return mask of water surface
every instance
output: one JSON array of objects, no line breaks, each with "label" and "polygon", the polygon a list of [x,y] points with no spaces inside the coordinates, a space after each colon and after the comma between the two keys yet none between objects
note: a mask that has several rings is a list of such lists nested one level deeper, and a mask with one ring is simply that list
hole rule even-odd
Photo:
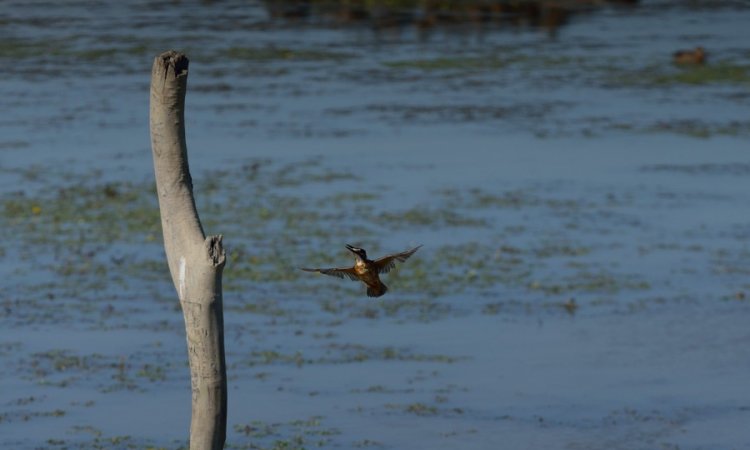
[{"label": "water surface", "polygon": [[[0,7],[0,145],[2,213],[0,255],[0,445],[10,448],[174,448],[185,446],[189,423],[189,384],[182,319],[163,256],[148,137],[148,84],[153,56],[172,48],[185,51],[191,60],[187,106],[188,144],[199,209],[207,232],[223,234],[230,254],[224,277],[230,396],[228,448],[413,448],[415,442],[434,448],[649,448],[748,449],[748,272],[748,95],[750,59],[744,31],[750,12],[742,3],[645,1],[633,7],[610,4],[575,11],[557,26],[523,22],[439,23],[425,27],[408,20],[387,26],[373,18],[350,21],[312,11],[302,18],[270,8],[268,2],[81,2],[10,2]],[[298,265],[338,266],[350,263],[344,243],[358,244],[379,255],[424,243],[424,248],[385,281],[392,290],[380,300],[367,299],[361,285],[297,271]],[[710,51],[707,67],[676,67],[670,53],[699,45]]]}]

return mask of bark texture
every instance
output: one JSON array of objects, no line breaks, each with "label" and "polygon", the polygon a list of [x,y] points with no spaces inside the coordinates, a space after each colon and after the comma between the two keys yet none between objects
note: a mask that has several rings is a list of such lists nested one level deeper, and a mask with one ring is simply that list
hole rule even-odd
[{"label": "bark texture", "polygon": [[190,450],[222,449],[225,443],[227,414],[227,389],[223,329],[222,273],[225,261],[221,235],[205,237],[196,209],[188,163],[184,121],[184,110],[189,61],[185,55],[172,51],[157,56],[153,64],[150,95],[150,131],[157,189],[166,255],[170,271],[182,308],[185,322],[192,389],[192,415],[190,431]]}]

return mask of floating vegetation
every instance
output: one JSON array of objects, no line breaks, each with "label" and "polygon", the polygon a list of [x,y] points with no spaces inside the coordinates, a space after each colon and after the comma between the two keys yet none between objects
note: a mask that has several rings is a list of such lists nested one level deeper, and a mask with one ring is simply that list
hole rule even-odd
[{"label": "floating vegetation", "polygon": [[168,446],[162,446],[155,443],[152,440],[144,439],[129,435],[105,435],[102,431],[88,427],[75,426],[73,428],[76,434],[92,435],[85,439],[67,436],[63,439],[50,438],[45,442],[46,448],[107,450],[114,448],[126,450],[188,450],[188,442],[177,440],[170,442]]},{"label": "floating vegetation", "polygon": [[719,63],[687,67],[682,70],[670,74],[660,75],[655,75],[652,81],[657,84],[688,84],[692,85],[715,84],[740,84],[745,85],[750,84],[750,66],[733,64],[728,62],[717,62]]},{"label": "floating vegetation", "polygon": [[696,86],[714,84],[738,85],[742,86],[750,84],[750,65],[742,64],[726,61],[721,61],[715,63],[683,67],[677,67],[664,64],[654,64],[635,70],[622,69],[622,70],[611,69],[610,73],[606,75],[608,85],[623,87],[632,86],[648,88],[661,88],[682,85],[692,85]]},{"label": "floating vegetation", "polygon": [[375,103],[354,108],[350,107],[343,107],[329,108],[325,113],[334,116],[350,115],[356,113],[365,113],[376,117],[389,123],[396,124],[406,122],[413,124],[462,123],[496,122],[515,118],[538,119],[543,117],[564,106],[565,102],[554,102],[536,101],[527,103],[493,104],[488,105],[455,103],[451,104],[437,104]]},{"label": "floating vegetation", "polygon": [[266,47],[231,47],[223,51],[224,55],[232,59],[255,61],[259,62],[280,61],[339,61],[352,57],[345,53],[322,50],[312,50],[308,48],[302,48],[296,49],[268,46]]},{"label": "floating vegetation", "polygon": [[399,404],[389,403],[385,405],[386,409],[401,411],[408,414],[425,417],[443,415],[460,415],[464,413],[463,409],[459,408],[450,408],[446,409],[420,402],[414,402],[416,403],[404,404]]},{"label": "floating vegetation", "polygon": [[416,207],[402,212],[384,212],[377,216],[376,221],[382,224],[390,224],[400,226],[407,226],[412,225],[433,227],[458,226],[478,227],[487,226],[487,223],[483,219],[471,217],[467,215],[462,215],[450,209],[444,209],[432,210],[420,207]]},{"label": "floating vegetation", "polygon": [[[122,4],[110,15],[97,2],[46,2],[44,9],[17,2],[0,21],[11,28],[0,45],[4,109],[0,204],[0,273],[7,284],[0,297],[0,376],[12,388],[0,391],[0,448],[187,449],[187,410],[190,376],[185,356],[184,317],[164,257],[158,209],[145,137],[148,65],[163,46],[178,43],[192,59],[187,114],[196,199],[206,233],[223,233],[228,256],[223,278],[226,343],[231,405],[226,449],[397,448],[424,447],[497,448],[498,426],[506,442],[521,442],[539,428],[539,447],[627,448],[675,447],[710,422],[714,448],[738,447],[736,424],[743,423],[748,408],[733,401],[741,390],[742,366],[750,268],[746,245],[750,232],[742,216],[745,168],[740,138],[748,136],[748,57],[745,42],[715,24],[738,27],[747,11],[730,1],[713,2],[710,16],[699,2],[674,2],[634,13],[601,1],[500,1],[296,0],[259,2],[187,2],[154,9],[150,3]],[[386,274],[389,295],[377,300],[365,298],[361,284],[305,275],[298,266],[335,267],[352,264],[344,243],[360,244],[378,254],[425,243],[413,261]],[[647,41],[673,39],[676,28],[684,45],[708,45],[711,56],[704,68],[672,65],[672,44],[652,46]],[[654,412],[654,376],[655,372],[681,375],[667,415]],[[697,408],[691,390],[709,372],[722,391]],[[587,405],[571,417],[560,403],[579,396],[584,389]],[[627,386],[628,398],[613,398],[611,386]],[[576,372],[605,376],[592,385]],[[633,29],[648,38],[632,41]],[[158,421],[136,411],[153,411]]]},{"label": "floating vegetation", "polygon": [[282,353],[276,350],[255,350],[246,358],[237,364],[253,367],[261,365],[290,364],[299,367],[314,364],[340,364],[361,363],[369,361],[407,361],[451,364],[466,358],[446,355],[430,355],[414,353],[407,349],[391,347],[375,348],[359,344],[342,344],[332,343],[324,346],[322,354],[318,356],[306,357],[299,351],[292,353]]},{"label": "floating vegetation", "polygon": [[98,61],[102,59],[115,57],[121,58],[149,56],[152,52],[148,46],[142,43],[132,43],[115,46],[89,47],[84,49],[76,47],[72,42],[44,39],[4,39],[0,47],[0,60],[5,59],[21,60],[33,58],[52,58],[63,60],[68,64],[75,61],[84,63]]},{"label": "floating vegetation", "polygon": [[412,69],[426,71],[489,71],[506,69],[511,67],[522,70],[565,68],[569,69],[586,67],[590,69],[597,69],[583,58],[564,56],[551,56],[520,53],[517,49],[507,48],[496,53],[474,56],[466,56],[458,55],[450,57],[442,57],[423,59],[384,61],[384,65],[392,69]]},{"label": "floating vegetation", "polygon": [[445,57],[430,59],[389,61],[384,63],[387,67],[398,69],[440,70],[477,70],[500,69],[509,66],[517,59],[513,57],[503,58],[495,56],[485,57],[462,57],[458,56],[450,58]]},{"label": "floating vegetation", "polygon": [[[195,180],[205,228],[233,236],[227,241],[228,255],[224,290],[239,293],[239,300],[225,305],[228,311],[290,323],[305,319],[298,306],[281,303],[282,297],[299,292],[318,301],[309,305],[339,319],[348,318],[430,321],[460,313],[456,305],[444,300],[446,296],[521,287],[555,296],[579,292],[615,292],[620,289],[648,289],[647,283],[615,275],[590,273],[587,258],[597,255],[598,249],[567,240],[544,238],[527,247],[511,246],[495,228],[497,212],[522,211],[574,218],[581,214],[617,208],[618,203],[588,201],[536,189],[490,190],[475,188],[442,188],[430,203],[400,210],[384,209],[380,201],[384,191],[371,189],[365,180],[342,168],[333,170],[321,164],[319,157],[281,165],[259,160],[234,169],[207,173]],[[128,307],[115,301],[105,308],[94,306],[92,293],[120,285],[121,293],[136,292],[126,280],[136,279],[154,286],[169,286],[170,280],[162,255],[159,214],[152,183],[101,181],[97,173],[80,183],[79,177],[63,175],[70,181],[55,189],[44,189],[47,178],[34,176],[39,167],[24,176],[30,181],[29,190],[0,195],[0,222],[5,232],[15,233],[37,246],[46,246],[55,257],[36,263],[55,277],[59,284],[39,283],[31,294],[58,298],[61,286],[66,288],[64,301],[31,310],[25,319],[47,322],[54,320],[50,307],[57,306],[59,314],[74,315],[96,313],[100,324],[122,322]],[[378,302],[360,302],[356,299],[324,297],[322,293],[354,295],[360,287],[307,276],[297,268],[302,264],[323,266],[342,264],[331,256],[329,248],[342,248],[341,236],[356,225],[358,239],[373,239],[372,251],[379,250],[378,240],[383,233],[462,229],[496,240],[497,244],[481,244],[476,240],[426,248],[413,263],[393,270],[385,281],[399,296]],[[565,260],[570,265],[575,258],[580,271],[552,277],[535,275],[535,268],[543,260]],[[256,355],[252,363],[291,362],[296,364],[314,362],[319,358],[292,354]],[[330,193],[311,198],[300,188],[339,183]],[[145,367],[135,370],[136,375],[151,380],[164,379],[158,368]],[[166,293],[148,294],[171,310],[179,305]],[[522,235],[528,232],[524,227],[509,227],[501,234]],[[123,246],[136,244],[142,249],[137,256],[122,251]],[[244,295],[248,288],[265,290],[263,295]],[[468,309],[482,310],[483,304],[466,305]],[[351,256],[342,249],[342,256],[348,262]],[[603,217],[616,218],[611,210]],[[484,313],[498,313],[491,306]],[[43,318],[37,311],[48,311]]]},{"label": "floating vegetation", "polygon": [[582,272],[565,280],[561,283],[554,282],[548,283],[537,281],[533,281],[527,286],[531,290],[537,290],[549,295],[559,295],[563,294],[568,295],[578,293],[606,293],[613,294],[623,290],[648,290],[651,286],[646,280],[640,280],[637,276],[620,275],[602,272],[596,273]]},{"label": "floating vegetation", "polygon": [[742,121],[732,121],[724,123],[718,123],[695,119],[687,119],[685,120],[663,120],[644,128],[644,132],[667,132],[684,135],[697,138],[708,138],[716,136],[745,136],[750,135],[750,122]]},{"label": "floating vegetation", "polygon": [[409,413],[423,416],[430,415],[434,415],[438,413],[438,409],[433,406],[429,406],[422,403],[414,403],[405,405],[404,410]]},{"label": "floating vegetation", "polygon": [[322,422],[325,417],[319,416],[314,416],[306,419],[294,420],[284,423],[272,423],[256,420],[250,422],[246,424],[235,424],[233,428],[235,432],[251,440],[248,446],[244,446],[240,440],[233,444],[229,444],[227,448],[238,448],[278,450],[288,450],[323,447],[331,445],[334,438],[342,433],[338,428],[324,426]]},{"label": "floating vegetation", "polygon": [[743,162],[737,162],[733,163],[714,163],[692,164],[658,164],[642,166],[641,170],[648,172],[671,172],[692,175],[732,176],[745,176],[750,175],[750,164]]}]

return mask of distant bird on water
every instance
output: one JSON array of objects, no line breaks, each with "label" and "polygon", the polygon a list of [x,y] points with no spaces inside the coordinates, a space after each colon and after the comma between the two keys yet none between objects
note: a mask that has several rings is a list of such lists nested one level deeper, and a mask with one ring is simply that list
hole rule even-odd
[{"label": "distant bird on water", "polygon": [[703,47],[699,46],[692,50],[682,50],[676,51],[673,55],[673,60],[675,64],[688,65],[700,65],[705,63],[706,59],[706,53]]},{"label": "distant bird on water", "polygon": [[387,273],[394,268],[396,262],[403,262],[416,252],[422,245],[403,252],[385,256],[375,260],[371,260],[367,258],[367,252],[363,249],[347,244],[345,247],[355,255],[355,262],[354,266],[345,268],[301,268],[301,270],[312,272],[318,272],[323,274],[340,278],[348,277],[350,279],[356,281],[362,281],[367,287],[367,295],[370,297],[379,297],[385,294],[388,290],[387,286],[380,280],[379,274]]}]

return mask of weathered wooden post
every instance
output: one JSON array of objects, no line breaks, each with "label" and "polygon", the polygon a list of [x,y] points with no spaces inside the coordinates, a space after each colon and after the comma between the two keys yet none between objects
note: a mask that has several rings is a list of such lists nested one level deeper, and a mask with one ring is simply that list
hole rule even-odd
[{"label": "weathered wooden post", "polygon": [[223,329],[222,273],[225,261],[221,235],[205,237],[196,208],[192,190],[192,180],[189,170],[185,135],[184,110],[189,61],[184,54],[170,51],[156,57],[152,69],[150,97],[150,127],[153,159],[165,249],[169,268],[182,308],[185,322],[192,389],[192,415],[190,431],[190,450],[221,450],[225,444],[227,413],[227,389]]}]

